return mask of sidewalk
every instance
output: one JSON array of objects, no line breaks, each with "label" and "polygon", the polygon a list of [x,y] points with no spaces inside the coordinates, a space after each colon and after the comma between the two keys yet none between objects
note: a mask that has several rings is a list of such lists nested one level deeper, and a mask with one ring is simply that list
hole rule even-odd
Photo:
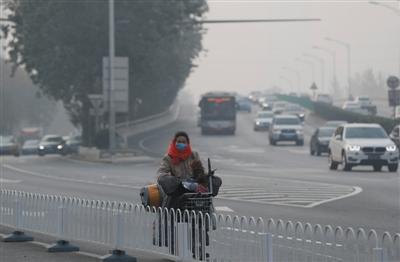
[{"label": "sidewalk", "polygon": [[53,261],[62,262],[96,262],[101,261],[97,258],[88,256],[77,253],[48,253],[45,247],[41,244],[36,242],[20,243],[7,243],[0,241],[0,261],[9,262],[55,262]]},{"label": "sidewalk", "polygon": [[[49,243],[55,243],[55,239],[48,236],[29,232],[28,235],[33,236],[36,241],[15,243],[3,242],[3,238],[6,236],[5,232],[12,232],[8,227],[0,226],[0,261],[3,262],[101,262],[103,256],[107,255],[110,248],[92,243],[75,241],[70,244],[79,246],[81,251],[77,252],[69,252],[49,253],[47,250]],[[137,259],[137,262],[148,262],[173,261],[164,258],[156,254],[152,254],[147,252],[135,251],[127,251],[127,254],[133,256]]]}]

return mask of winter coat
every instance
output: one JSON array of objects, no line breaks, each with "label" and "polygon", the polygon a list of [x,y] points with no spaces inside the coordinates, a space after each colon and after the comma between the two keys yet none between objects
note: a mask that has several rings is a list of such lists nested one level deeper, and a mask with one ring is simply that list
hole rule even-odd
[{"label": "winter coat", "polygon": [[158,183],[161,189],[162,203],[162,208],[179,208],[179,201],[182,194],[186,192],[181,183],[184,180],[192,176],[192,172],[191,165],[192,161],[199,160],[199,156],[197,152],[193,152],[191,156],[187,160],[183,161],[176,165],[172,164],[172,158],[168,155],[164,156],[162,160],[159,168],[157,172],[158,176]]}]

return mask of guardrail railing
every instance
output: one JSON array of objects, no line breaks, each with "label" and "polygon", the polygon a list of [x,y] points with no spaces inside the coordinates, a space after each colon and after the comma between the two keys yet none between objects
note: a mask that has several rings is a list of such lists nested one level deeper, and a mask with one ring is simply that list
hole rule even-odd
[{"label": "guardrail railing", "polygon": [[386,232],[379,234],[374,230],[358,229],[306,224],[288,221],[247,217],[232,216],[219,214],[205,214],[186,211],[156,209],[128,203],[90,200],[68,197],[29,193],[0,189],[0,224],[12,227],[19,231],[25,230],[50,235],[62,240],[70,241],[77,240],[99,243],[118,250],[138,250],[145,251],[172,259],[189,261],[193,260],[200,261],[332,261],[400,261],[400,234]]}]

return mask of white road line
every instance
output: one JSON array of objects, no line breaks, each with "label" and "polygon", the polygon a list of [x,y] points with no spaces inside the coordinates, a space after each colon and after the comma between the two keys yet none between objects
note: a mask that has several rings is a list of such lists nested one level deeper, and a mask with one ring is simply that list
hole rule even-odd
[{"label": "white road line", "polygon": [[34,176],[44,178],[55,180],[72,182],[77,183],[84,183],[94,185],[110,186],[114,187],[125,188],[133,189],[137,190],[142,188],[140,187],[132,186],[115,184],[111,183],[105,183],[99,182],[89,181],[78,179],[69,178],[53,176],[30,171],[18,168],[15,167],[7,164],[3,164],[2,166],[7,169],[12,170],[17,172]]},{"label": "white road line", "polygon": [[307,207],[313,207],[326,203],[342,199],[356,195],[362,192],[362,188],[360,187],[355,186],[353,187],[354,191],[352,193],[345,195],[330,199],[326,200],[325,200],[308,205]]},{"label": "white road line", "polygon": [[235,211],[230,208],[226,206],[216,206],[215,209],[215,211],[222,212],[233,212]]},{"label": "white road line", "polygon": [[308,188],[302,188],[300,184],[297,188],[293,186],[289,187],[285,186],[282,189],[278,186],[271,191],[271,189],[265,188],[252,188],[240,187],[224,188],[220,193],[218,197],[220,199],[269,204],[274,204],[294,206],[306,208],[310,208],[329,202],[341,199],[355,195],[363,190],[359,187],[342,186],[336,185],[330,186],[323,183],[319,188],[315,186]]},{"label": "white road line", "polygon": [[12,180],[8,179],[0,178],[0,184],[5,183],[19,183],[22,181],[20,180]]}]

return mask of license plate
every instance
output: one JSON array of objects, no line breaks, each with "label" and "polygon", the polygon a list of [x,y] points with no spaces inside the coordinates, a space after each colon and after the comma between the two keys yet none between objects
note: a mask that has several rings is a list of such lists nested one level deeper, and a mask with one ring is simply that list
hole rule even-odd
[{"label": "license plate", "polygon": [[376,160],[381,158],[380,157],[379,155],[370,155],[369,154],[368,159],[372,160]]}]

